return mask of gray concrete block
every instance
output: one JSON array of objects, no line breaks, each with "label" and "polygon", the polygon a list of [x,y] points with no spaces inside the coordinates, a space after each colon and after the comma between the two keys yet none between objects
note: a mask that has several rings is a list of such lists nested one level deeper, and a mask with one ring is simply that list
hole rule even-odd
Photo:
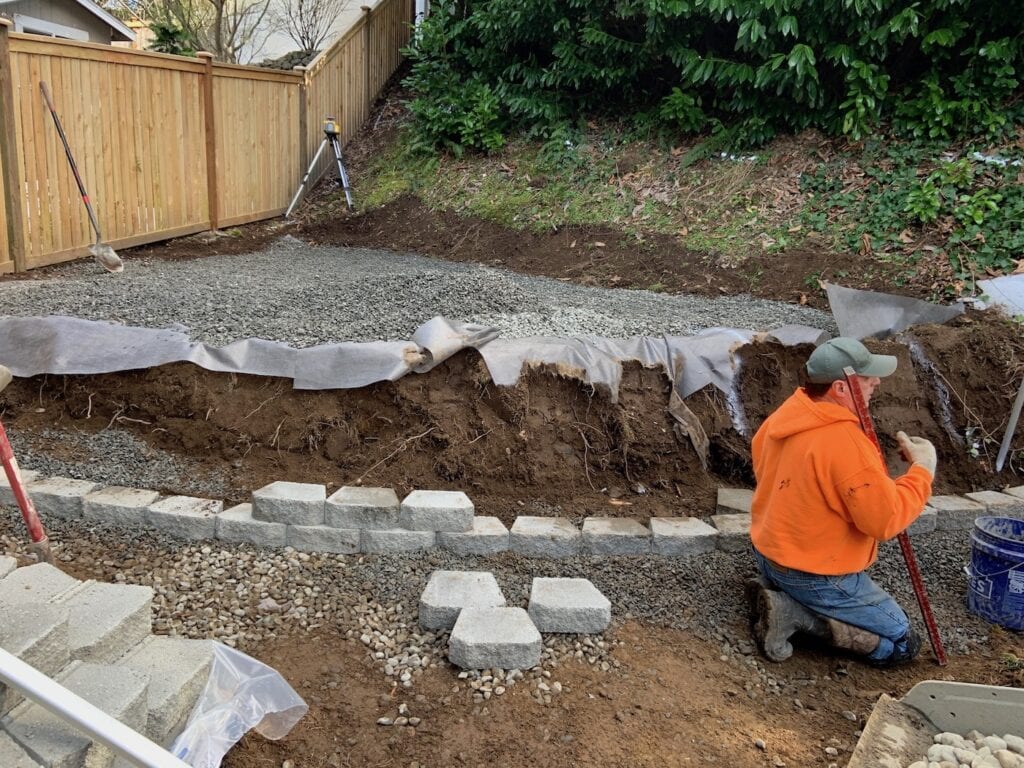
[{"label": "gray concrete block", "polygon": [[288,525],[286,534],[288,545],[299,551],[332,553],[339,554],[350,554],[359,552],[361,544],[361,533],[359,529],[346,529],[327,526],[304,526]]},{"label": "gray concrete block", "polygon": [[937,511],[936,529],[941,531],[946,530],[973,530],[975,517],[985,515],[985,505],[959,496],[940,496],[931,496],[928,502],[927,506]]},{"label": "gray concrete block", "polygon": [[72,592],[59,598],[59,604],[68,608],[68,641],[70,654],[73,659],[100,664],[113,662],[151,633],[151,615],[153,591],[150,587],[134,585],[87,582]]},{"label": "gray concrete block", "polygon": [[170,496],[154,503],[146,508],[145,517],[146,523],[154,529],[168,534],[174,537],[189,540],[216,539],[216,516],[223,511],[223,501],[185,496]]},{"label": "gray concrete block", "polygon": [[434,547],[436,542],[436,534],[432,531],[413,531],[402,529],[393,529],[391,530],[363,530],[361,538],[361,550],[366,553],[382,553],[415,551]]},{"label": "gray concrete block", "polygon": [[915,521],[907,528],[907,533],[912,536],[930,533],[936,530],[937,522],[937,511],[927,506],[925,508]]},{"label": "gray concrete block", "polygon": [[324,485],[278,481],[252,492],[252,517],[260,521],[311,526],[324,525],[325,516],[326,490]]},{"label": "gray concrete block", "polygon": [[744,551],[750,547],[750,536],[751,514],[722,514],[711,516],[712,523],[719,533],[716,541],[720,550],[732,552]]},{"label": "gray concrete block", "polygon": [[1024,499],[1012,494],[995,491],[983,491],[979,492],[966,493],[964,497],[981,504],[986,508],[986,514],[990,515],[1020,519],[1024,519]]},{"label": "gray concrete block", "polygon": [[0,766],[7,768],[42,768],[41,764],[32,759],[14,740],[5,733],[0,730]]},{"label": "gray concrete block", "polygon": [[596,555],[645,555],[651,552],[650,532],[639,521],[628,518],[613,518],[591,517],[584,520],[582,530],[582,547],[584,553]]},{"label": "gray concrete block", "polygon": [[[17,606],[0,605],[0,647],[47,675],[52,676],[67,665],[70,660],[67,631],[67,608],[49,604],[26,604]],[[0,717],[16,706],[24,698],[17,691],[0,684]]]},{"label": "gray concrete block", "polygon": [[[12,490],[5,472],[0,467],[0,506],[7,506],[16,508],[17,504]],[[41,475],[37,471],[19,468],[19,473],[23,484],[26,485],[38,479]]]},{"label": "gray concrete block", "polygon": [[0,605],[42,604],[62,595],[77,587],[81,582],[48,563],[38,563],[33,565],[18,568],[0,582]]},{"label": "gray concrete block", "polygon": [[[2,722],[9,735],[36,759],[49,768],[109,768],[114,762],[114,755],[106,748],[95,744],[73,726],[37,704],[26,701],[13,710]],[[88,663],[72,663],[56,680],[77,695],[133,729],[140,731],[145,728],[148,708],[147,701],[148,677],[136,670]]]},{"label": "gray concrete block", "polygon": [[266,522],[254,519],[252,515],[252,504],[243,503],[222,512],[216,518],[216,538],[229,543],[247,543],[270,548],[286,546],[287,536],[287,526],[283,523]]},{"label": "gray concrete block", "polygon": [[717,492],[716,514],[723,514],[750,513],[753,491],[748,489],[728,488],[720,488]]},{"label": "gray concrete block", "polygon": [[399,500],[394,490],[390,488],[368,488],[344,486],[327,498],[325,505],[325,525],[346,529],[358,529],[387,530],[399,528]]},{"label": "gray concrete block", "polygon": [[472,527],[475,510],[472,501],[462,492],[418,490],[412,492],[402,501],[400,511],[400,527],[410,530],[464,532],[469,531]]},{"label": "gray concrete block", "polygon": [[178,735],[205,687],[214,653],[213,641],[155,636],[150,636],[118,662],[118,666],[123,666],[146,674],[150,680],[148,691],[148,716],[145,734],[156,743],[166,746]]},{"label": "gray concrete block", "polygon": [[83,500],[86,495],[98,489],[99,485],[89,481],[55,476],[37,480],[29,484],[27,490],[37,510],[42,516],[73,520],[80,519],[83,513]]},{"label": "gray concrete block", "polygon": [[450,630],[454,625],[462,609],[469,607],[502,607],[506,605],[506,601],[493,574],[489,572],[469,572],[438,570],[432,573],[420,598],[418,613],[419,624],[426,630]]},{"label": "gray concrete block", "polygon": [[146,508],[158,500],[160,496],[156,491],[145,489],[138,489],[119,486],[109,486],[87,494],[82,501],[82,516],[84,520],[103,524],[135,528],[145,525],[146,515]]},{"label": "gray concrete block", "polygon": [[697,518],[691,517],[676,518],[656,517],[649,520],[652,542],[652,551],[656,554],[666,556],[694,556],[706,553],[715,549],[717,545],[718,530]]},{"label": "gray concrete block", "polygon": [[466,608],[462,610],[450,636],[448,656],[452,663],[464,669],[529,669],[539,664],[542,647],[542,638],[526,611],[521,608],[499,607],[495,608]]},{"label": "gray concrete block", "polygon": [[510,545],[510,537],[508,528],[496,517],[482,516],[474,516],[471,530],[464,532],[437,532],[437,545],[458,555],[489,555],[507,551]]},{"label": "gray concrete block", "polygon": [[14,571],[17,567],[17,562],[16,558],[8,556],[0,555],[0,579],[2,579]]},{"label": "gray concrete block", "polygon": [[580,553],[582,545],[582,533],[566,518],[553,518],[529,516],[520,516],[515,521],[510,531],[510,547],[512,551],[528,556],[556,558],[574,556]]},{"label": "gray concrete block", "polygon": [[534,578],[527,611],[540,632],[592,634],[602,632],[609,626],[611,618],[611,603],[589,580],[580,578]]}]

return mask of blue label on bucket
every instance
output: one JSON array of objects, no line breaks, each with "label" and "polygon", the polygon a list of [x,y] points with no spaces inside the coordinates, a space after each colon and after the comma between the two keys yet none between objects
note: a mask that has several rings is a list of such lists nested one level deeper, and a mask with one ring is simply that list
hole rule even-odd
[{"label": "blue label on bucket", "polygon": [[1010,571],[1008,578],[1008,595],[1014,596],[1017,599],[1024,599],[1024,572]]}]

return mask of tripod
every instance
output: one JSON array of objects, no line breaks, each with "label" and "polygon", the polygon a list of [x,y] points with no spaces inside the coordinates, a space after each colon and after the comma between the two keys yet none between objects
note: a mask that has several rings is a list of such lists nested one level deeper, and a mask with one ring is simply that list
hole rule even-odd
[{"label": "tripod", "polygon": [[342,161],[342,157],[339,126],[333,117],[327,117],[323,124],[324,138],[318,148],[301,182],[299,187],[284,216],[289,217],[300,199],[311,174],[326,146],[330,143],[334,152],[338,168],[341,184],[344,190],[346,200],[349,211],[354,209],[348,175]]}]

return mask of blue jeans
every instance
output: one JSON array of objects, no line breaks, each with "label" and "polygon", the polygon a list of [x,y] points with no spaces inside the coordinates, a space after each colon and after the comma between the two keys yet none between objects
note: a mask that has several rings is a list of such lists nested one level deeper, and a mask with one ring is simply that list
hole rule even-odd
[{"label": "blue jeans", "polygon": [[777,568],[754,548],[753,554],[763,576],[773,585],[813,612],[869,631],[879,636],[879,645],[867,658],[876,661],[884,661],[898,654],[906,653],[910,623],[906,614],[893,598],[864,572],[835,576],[818,575],[787,568]]}]

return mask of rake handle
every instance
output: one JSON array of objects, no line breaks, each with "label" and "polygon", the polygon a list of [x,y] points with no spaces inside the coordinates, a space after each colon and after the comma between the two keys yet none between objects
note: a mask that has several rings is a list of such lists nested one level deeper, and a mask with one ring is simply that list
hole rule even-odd
[{"label": "rake handle", "polygon": [[[905,563],[938,665],[944,667],[947,663],[947,658],[925,588],[924,583],[908,534],[903,530],[897,537]],[[859,422],[864,433],[875,447],[884,466],[884,457],[876,431],[855,372],[852,368],[846,367],[844,371]]]},{"label": "rake handle", "polygon": [[2,423],[0,421],[0,460],[30,536],[32,547],[45,561],[52,562],[49,545],[49,541],[33,503],[27,493],[23,484],[17,462],[14,456],[12,447]]}]

